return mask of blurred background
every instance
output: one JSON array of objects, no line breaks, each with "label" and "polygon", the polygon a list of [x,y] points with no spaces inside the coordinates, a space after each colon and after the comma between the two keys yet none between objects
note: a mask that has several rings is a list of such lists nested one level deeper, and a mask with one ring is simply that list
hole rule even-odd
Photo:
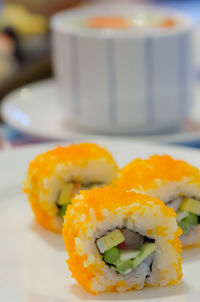
[{"label": "blurred background", "polygon": [[[0,104],[4,101],[8,94],[14,91],[18,88],[23,88],[23,95],[28,96],[28,92],[24,89],[25,85],[45,79],[53,77],[54,73],[52,65],[52,55],[50,22],[50,18],[57,12],[77,7],[83,7],[89,4],[102,3],[110,3],[114,6],[118,3],[133,3],[158,5],[179,10],[188,14],[193,18],[195,25],[194,43],[195,47],[194,55],[195,61],[195,75],[197,83],[200,79],[200,57],[199,53],[200,35],[200,1],[196,0],[173,0],[169,1],[159,0],[149,1],[119,0],[93,0],[89,1],[79,0],[0,0]],[[1,116],[0,132],[1,138],[1,146],[5,148],[16,145],[47,140],[67,138],[73,139],[74,132],[70,130],[70,125],[65,125],[67,133],[71,131],[70,135],[47,135],[45,138],[45,133],[40,137],[40,130],[29,132],[26,128],[16,126],[11,122],[12,114],[14,119],[17,111],[7,116],[4,110]],[[196,147],[200,147],[200,114],[197,114],[196,108],[193,116],[186,121],[184,128],[175,133],[157,136],[151,136],[150,139],[182,144]],[[44,110],[42,103],[44,100],[40,98],[41,108],[36,108],[35,116],[37,116],[37,111]],[[19,119],[24,119],[24,124],[29,117],[24,118],[18,111]]]}]

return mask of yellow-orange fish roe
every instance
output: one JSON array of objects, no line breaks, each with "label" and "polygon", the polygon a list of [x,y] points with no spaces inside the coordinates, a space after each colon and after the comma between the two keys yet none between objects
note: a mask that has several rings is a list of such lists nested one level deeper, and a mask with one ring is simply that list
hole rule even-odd
[{"label": "yellow-orange fish roe", "polygon": [[48,214],[48,212],[43,209],[39,203],[30,196],[29,201],[31,205],[33,211],[35,215],[36,221],[42,225],[46,229],[56,233],[60,233],[54,226],[53,217]]},{"label": "yellow-orange fish roe", "polygon": [[81,143],[77,145],[73,144],[65,147],[59,146],[56,148],[40,155],[39,155],[30,163],[28,173],[37,170],[41,177],[47,177],[51,175],[55,169],[58,163],[66,164],[70,162],[75,165],[78,164],[83,166],[87,164],[88,160],[97,160],[103,158],[108,162],[115,164],[117,170],[118,169],[112,156],[106,149],[101,147],[96,144],[92,143]]},{"label": "yellow-orange fish roe", "polygon": [[81,200],[77,199],[73,199],[73,205],[71,205],[67,208],[75,207],[78,212],[83,214],[88,215],[91,208],[95,210],[96,216],[99,222],[104,218],[102,214],[102,209],[107,209],[108,211],[112,211],[117,208],[130,205],[136,202],[140,203],[131,208],[130,216],[134,210],[142,209],[141,205],[146,205],[151,208],[157,205],[161,208],[161,210],[165,216],[169,216],[176,217],[176,214],[172,208],[168,208],[162,201],[156,198],[150,197],[146,195],[140,194],[133,192],[124,192],[123,190],[119,190],[110,186],[107,186],[102,189],[96,188],[86,191],[80,191],[80,193],[83,197],[83,200],[87,200],[87,203],[82,202],[82,196]]},{"label": "yellow-orange fish roe", "polygon": [[[157,206],[159,207],[159,213],[175,222],[176,214],[173,209],[169,208],[159,199],[140,194],[133,192],[126,192],[110,186],[106,186],[102,188],[95,188],[89,191],[80,191],[80,195],[72,199],[72,204],[69,206],[64,218],[63,230],[62,230],[66,248],[69,258],[67,261],[69,269],[76,280],[78,282],[88,291],[94,294],[98,293],[91,289],[92,280],[96,274],[101,273],[101,267],[95,264],[87,267],[84,264],[88,255],[79,253],[76,241],[80,234],[86,235],[89,228],[91,228],[92,217],[95,217],[97,223],[101,222],[107,218],[104,213],[105,209],[106,211],[115,213],[115,209],[122,209],[125,207],[130,206],[130,211],[127,213],[130,215],[135,212],[140,213],[141,216],[146,211],[150,211]],[[177,279],[172,281],[176,284],[182,276],[181,267],[181,260],[180,256],[181,248],[180,242],[178,237],[182,232],[178,227],[177,230],[173,235],[173,240],[169,241],[170,244],[179,256],[176,263]],[[107,286],[105,291],[117,291],[118,284],[116,284]],[[158,235],[163,238],[167,236],[167,232],[162,231],[159,235],[155,230],[154,236]],[[127,290],[129,290],[137,288],[135,284]],[[94,238],[91,236],[91,242],[94,242]],[[125,287],[126,285],[125,281],[121,281]],[[152,235],[152,230],[149,231]]]},{"label": "yellow-orange fish roe", "polygon": [[158,156],[160,155],[154,155],[147,159],[137,159],[126,165],[121,171],[118,180],[114,181],[114,185],[122,189],[129,190],[133,188],[141,191],[141,189],[145,191],[151,189],[158,187],[163,184],[157,181],[159,180],[164,182],[167,181],[181,181],[185,177],[192,178],[194,182],[200,183],[200,173],[198,169],[181,160],[177,160],[168,155]]}]

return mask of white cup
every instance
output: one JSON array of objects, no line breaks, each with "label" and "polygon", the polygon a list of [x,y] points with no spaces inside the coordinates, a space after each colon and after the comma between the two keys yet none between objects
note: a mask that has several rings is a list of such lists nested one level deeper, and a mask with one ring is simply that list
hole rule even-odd
[{"label": "white cup", "polygon": [[[119,5],[101,5],[69,10],[55,15],[52,19],[51,24],[53,32],[53,48],[54,68],[61,95],[63,108],[66,112],[66,117],[70,119],[74,125],[82,129],[98,133],[127,134],[149,134],[171,131],[181,126],[186,117],[188,109],[193,97],[193,45],[192,41],[193,25],[189,17],[184,14],[151,6]],[[92,16],[105,16],[113,15],[154,18],[172,18],[178,23],[170,28],[154,28],[113,29],[97,29],[80,26],[81,22]]]}]

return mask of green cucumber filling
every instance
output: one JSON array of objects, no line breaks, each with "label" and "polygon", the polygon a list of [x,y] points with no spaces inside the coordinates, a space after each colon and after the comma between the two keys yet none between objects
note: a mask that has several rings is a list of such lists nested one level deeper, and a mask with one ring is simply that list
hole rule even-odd
[{"label": "green cucumber filling", "polygon": [[81,190],[88,190],[93,188],[94,187],[100,187],[103,185],[100,183],[93,183],[83,184],[76,182],[75,182],[71,181],[73,182],[64,183],[61,188],[60,192],[57,199],[56,205],[58,210],[57,215],[61,217],[63,217],[64,216],[68,206],[71,202],[72,197],[76,194]]},{"label": "green cucumber filling", "polygon": [[168,202],[167,205],[175,210],[177,214],[177,222],[180,228],[182,229],[183,233],[186,233],[190,231],[193,227],[198,225],[200,222],[200,200],[194,198],[182,196],[178,197],[178,198]]},{"label": "green cucumber filling", "polygon": [[154,239],[149,238],[138,233],[124,228],[122,229],[117,229],[108,232],[103,236],[96,240],[96,245],[105,263],[118,273],[124,275],[128,274],[134,271],[141,263],[145,263],[149,268],[149,273],[150,275],[154,255],[156,248]]}]

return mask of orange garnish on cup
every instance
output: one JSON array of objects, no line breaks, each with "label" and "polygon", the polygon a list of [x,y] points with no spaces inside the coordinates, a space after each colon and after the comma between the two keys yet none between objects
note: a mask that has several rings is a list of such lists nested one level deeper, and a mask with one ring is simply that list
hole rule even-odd
[{"label": "orange garnish on cup", "polygon": [[159,22],[158,27],[167,28],[168,28],[172,27],[176,25],[176,21],[172,18],[168,18],[164,19],[160,24]]},{"label": "orange garnish on cup", "polygon": [[131,27],[130,23],[125,18],[121,17],[114,17],[106,16],[102,16],[100,17],[92,17],[88,19],[87,20],[86,22],[87,26],[94,28],[107,29],[107,28],[116,29],[123,29]]}]

